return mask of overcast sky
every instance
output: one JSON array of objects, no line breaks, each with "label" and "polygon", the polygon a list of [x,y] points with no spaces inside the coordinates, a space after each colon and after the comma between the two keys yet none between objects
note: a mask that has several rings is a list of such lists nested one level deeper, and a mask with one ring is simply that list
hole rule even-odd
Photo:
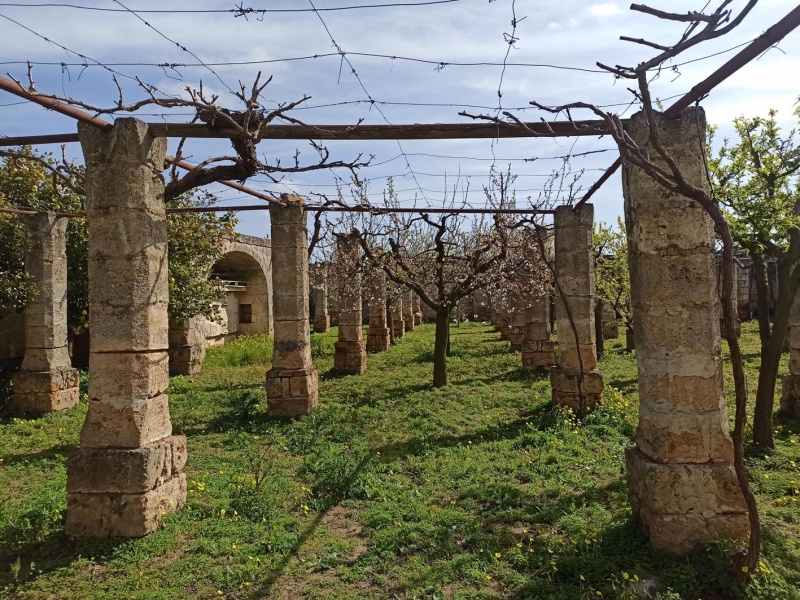
[{"label": "overcast sky", "polygon": [[[236,109],[238,82],[252,83],[258,71],[274,78],[264,93],[270,107],[308,95],[312,98],[291,114],[309,124],[457,123],[467,121],[457,112],[492,113],[499,105],[530,121],[551,117],[528,107],[531,100],[550,105],[582,100],[632,114],[628,85],[597,69],[595,61],[633,66],[654,55],[651,49],[619,40],[620,35],[640,37],[666,45],[676,42],[684,27],[630,11],[622,2],[503,0],[458,0],[438,4],[335,11],[270,13],[237,18],[231,13],[139,13],[140,19],[115,1],[72,0],[76,5],[120,11],[106,12],[63,7],[36,7],[37,2],[0,3],[0,59],[4,71],[25,80],[27,59],[34,62],[36,88],[108,107],[118,96],[108,68],[118,72],[128,102],[144,97],[132,78],[137,76],[165,93],[180,94],[186,85],[196,87],[201,80],[207,93],[219,93],[223,105]],[[610,149],[571,160],[573,170],[585,169],[582,186],[586,189],[617,156],[611,140],[602,138],[556,139],[346,142],[326,142],[334,159],[375,156],[359,176],[370,181],[370,191],[379,197],[391,175],[404,205],[440,205],[460,174],[462,187],[469,182],[469,201],[476,206],[484,205],[482,189],[492,164],[515,172],[518,203],[536,196],[562,154]],[[800,91],[800,31],[793,32],[779,45],[723,83],[703,103],[709,122],[720,125],[721,135],[729,133],[731,120],[738,115],[755,116],[775,107],[786,129],[798,122],[792,114]],[[709,57],[752,40],[797,5],[789,0],[762,0],[734,32],[686,52],[653,85],[653,95],[665,100],[683,94],[735,54],[736,50]],[[75,132],[72,120],[0,92],[0,136]],[[337,175],[348,181],[348,172],[321,171],[286,178],[278,185],[260,177],[249,180],[247,186],[273,193],[334,193]],[[231,10],[237,3],[212,0],[170,0],[161,3],[124,0],[130,10]],[[613,222],[623,209],[618,174],[594,198],[596,220]],[[258,148],[266,160],[288,162],[299,148],[301,161],[312,161],[315,153],[306,142],[265,141]],[[193,161],[231,152],[227,141],[192,141],[186,148]],[[241,213],[239,230],[254,235],[268,235],[267,213]],[[243,1],[242,8],[311,9],[311,0]],[[702,1],[658,0],[648,5],[676,12],[703,9]],[[390,2],[386,0],[312,0],[318,9]],[[189,121],[186,108],[166,117],[150,107],[139,117],[148,121]],[[245,204],[261,202],[224,187],[219,196],[226,203]],[[387,55],[383,58],[347,55],[358,76],[339,57],[330,36],[344,52]],[[514,10],[517,20],[514,43],[504,67]],[[72,144],[70,155],[80,157],[79,146]],[[745,4],[744,0],[733,0],[735,11]],[[453,63],[493,63],[464,67]],[[85,61],[61,46],[88,57]],[[158,64],[188,65],[164,68]]]}]

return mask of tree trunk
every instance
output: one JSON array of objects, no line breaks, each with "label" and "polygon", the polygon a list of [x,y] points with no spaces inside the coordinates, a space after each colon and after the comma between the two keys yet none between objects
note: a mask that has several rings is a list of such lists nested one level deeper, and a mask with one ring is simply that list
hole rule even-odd
[{"label": "tree trunk", "polygon": [[627,323],[625,327],[626,351],[631,353],[635,348],[635,342],[634,333],[631,327]]},{"label": "tree trunk", "polygon": [[761,357],[753,423],[753,440],[755,444],[763,447],[774,448],[773,425],[774,399],[779,367],[787,331],[792,305],[797,288],[797,277],[790,267],[794,260],[787,255],[778,259],[778,291],[773,318],[772,330],[766,343],[761,344]]},{"label": "tree trunk", "polygon": [[434,367],[433,384],[438,389],[447,385],[447,352],[449,341],[449,316],[450,312],[447,307],[439,307],[436,312],[436,326],[434,356]]},{"label": "tree trunk", "polygon": [[770,304],[769,281],[767,268],[763,253],[752,253],[754,277],[756,287],[757,303],[757,314],[762,350],[762,355],[764,351],[764,347],[768,344],[770,336],[770,323],[769,314]]},{"label": "tree trunk", "polygon": [[603,321],[602,322],[604,303],[600,300],[596,300],[594,309],[595,315],[595,325],[596,347],[597,355],[599,359],[603,354],[604,350]]}]

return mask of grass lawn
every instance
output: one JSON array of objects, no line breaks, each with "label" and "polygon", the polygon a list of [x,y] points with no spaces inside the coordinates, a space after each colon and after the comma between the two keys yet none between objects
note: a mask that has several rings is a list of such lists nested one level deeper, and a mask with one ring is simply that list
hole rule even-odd
[{"label": "grass lawn", "polygon": [[[679,560],[652,552],[636,530],[625,495],[623,450],[633,442],[637,415],[636,359],[612,341],[600,365],[607,383],[604,406],[582,421],[549,406],[549,379],[522,372],[519,356],[488,327],[470,323],[453,329],[449,387],[431,389],[433,325],[423,325],[381,354],[368,356],[368,371],[361,377],[336,377],[330,373],[336,331],[312,337],[314,360],[321,374],[319,410],[297,420],[270,419],[267,414],[262,383],[271,358],[271,340],[255,337],[211,349],[202,375],[172,378],[169,392],[174,432],[188,436],[188,506],[164,519],[160,529],[145,539],[67,541],[64,532],[66,457],[76,444],[87,406],[30,420],[5,413],[0,419],[0,598],[338,598],[564,598],[632,598],[646,588],[654,599],[738,598],[731,586],[725,547],[715,546]],[[765,528],[763,565],[743,597],[776,600],[800,597],[800,421],[779,418],[775,453],[747,452]],[[743,337],[749,380],[754,386],[758,361],[756,324],[747,323]]]}]

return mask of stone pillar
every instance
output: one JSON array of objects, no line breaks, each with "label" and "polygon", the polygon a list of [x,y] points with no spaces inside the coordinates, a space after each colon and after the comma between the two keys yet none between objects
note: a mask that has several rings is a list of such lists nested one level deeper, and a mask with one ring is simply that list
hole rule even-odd
[{"label": "stone pillar", "polygon": [[391,323],[392,335],[393,340],[399,339],[403,337],[406,330],[406,324],[403,315],[403,299],[399,290],[395,290],[390,300],[389,309]]},{"label": "stone pillar", "polygon": [[603,302],[602,313],[602,334],[604,339],[616,339],[619,335],[619,325],[616,314],[613,307],[608,302]]},{"label": "stone pillar", "polygon": [[790,357],[789,358],[789,373],[782,378],[782,392],[780,404],[781,410],[796,416],[800,416],[800,292],[795,296],[791,310],[789,324],[788,340]]},{"label": "stone pillar", "polygon": [[150,137],[147,124],[132,118],[121,118],[108,133],[83,123],[77,125],[86,165],[86,193],[89,230],[88,253],[91,347],[89,363],[89,405],[78,448],[70,454],[67,465],[67,504],[66,533],[71,537],[140,537],[154,531],[162,515],[183,506],[186,496],[186,476],[182,473],[187,457],[185,436],[173,436],[166,391],[168,384],[168,297],[167,232],[162,175],[167,139]]},{"label": "stone pillar", "polygon": [[334,369],[342,373],[355,374],[362,374],[366,368],[366,350],[362,330],[362,304],[361,275],[358,267],[359,259],[359,248],[355,237],[339,237],[338,244],[338,251],[347,270],[346,278],[347,284],[340,288],[340,308],[338,332],[338,340],[334,345]]},{"label": "stone pillar", "polygon": [[39,292],[26,306],[24,314],[24,333],[25,351],[21,370],[13,374],[13,407],[16,411],[40,414],[74,407],[79,401],[79,372],[72,368],[67,345],[67,281],[66,236],[67,218],[58,218],[52,213],[42,213],[37,215],[21,217],[32,240],[25,252],[25,268]]},{"label": "stone pillar", "polygon": [[[724,394],[714,249],[715,238],[712,221],[694,200],[665,190],[641,170],[623,160],[623,182],[640,404],[639,424],[636,435],[636,446],[626,451],[627,479],[632,509],[654,548],[675,554],[686,554],[697,544],[707,544],[721,537],[733,539],[745,536],[749,528],[746,509],[733,467],[733,447],[729,432]],[[707,189],[704,156],[705,115],[701,108],[690,108],[674,119],[659,118],[658,126],[662,143],[690,183]],[[626,127],[634,141],[646,148],[649,132],[643,113],[636,113]]]},{"label": "stone pillar", "polygon": [[274,347],[272,367],[266,374],[266,390],[269,413],[273,416],[296,416],[308,414],[318,405],[318,373],[312,362],[310,340],[309,309],[308,251],[306,224],[306,215],[302,198],[288,194],[281,194],[282,205],[272,204],[270,208],[273,267],[272,271],[274,318]]},{"label": "stone pillar", "polygon": [[413,292],[412,298],[413,302],[414,325],[421,325],[423,321],[422,305],[420,296]]},{"label": "stone pillar", "polygon": [[205,357],[207,344],[207,320],[202,314],[194,317],[180,321],[170,320],[169,327],[169,369],[172,374],[191,375],[199,373],[202,368],[202,363]]},{"label": "stone pillar", "polygon": [[314,304],[313,331],[316,333],[327,333],[330,328],[331,321],[328,309],[328,301],[327,266],[323,263],[316,263],[314,270]]},{"label": "stone pillar", "polygon": [[548,296],[544,295],[531,298],[529,307],[526,314],[527,323],[525,329],[525,336],[522,346],[522,367],[529,370],[539,370],[550,369],[554,363],[554,344],[550,339],[551,335],[550,318],[550,304]]},{"label": "stone pillar", "polygon": [[402,313],[405,324],[405,332],[413,331],[415,324],[414,297],[414,292],[409,289],[403,292],[402,297]]},{"label": "stone pillar", "polygon": [[528,303],[517,294],[515,294],[510,304],[509,315],[509,338],[511,351],[521,351],[526,334]]},{"label": "stone pillar", "polygon": [[386,274],[380,269],[373,269],[370,273],[369,281],[370,285],[370,291],[368,304],[369,318],[369,326],[367,332],[366,350],[370,352],[380,352],[388,349],[391,342],[390,330],[387,323]]},{"label": "stone pillar", "polygon": [[593,247],[593,205],[585,204],[577,212],[570,206],[557,206],[554,220],[555,274],[560,289],[555,288],[558,342],[557,363],[551,371],[551,379],[553,402],[557,405],[568,406],[579,411],[590,409],[602,401],[603,377],[597,369],[597,359],[595,333]]}]

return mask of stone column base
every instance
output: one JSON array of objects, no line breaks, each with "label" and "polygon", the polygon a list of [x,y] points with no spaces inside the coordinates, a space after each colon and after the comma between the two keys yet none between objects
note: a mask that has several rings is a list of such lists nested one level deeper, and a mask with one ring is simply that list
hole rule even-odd
[{"label": "stone column base", "polygon": [[196,345],[191,345],[171,347],[168,349],[169,359],[169,370],[171,374],[188,375],[194,375],[201,371],[206,352],[205,344],[200,344]]},{"label": "stone column base", "polygon": [[546,340],[525,340],[522,345],[522,367],[529,370],[548,370],[555,364],[554,353],[554,342]]},{"label": "stone column base", "polygon": [[800,415],[800,375],[787,374],[782,379],[782,391],[780,403],[780,409],[792,415],[796,416]]},{"label": "stone column base", "polygon": [[364,341],[337,341],[334,345],[334,369],[342,373],[355,374],[362,374],[366,369],[366,351]]},{"label": "stone column base", "polygon": [[12,378],[14,391],[12,405],[15,411],[40,414],[56,411],[69,409],[77,405],[79,401],[79,371],[70,367],[65,367],[46,371],[20,371],[13,374]]},{"label": "stone column base", "polygon": [[515,326],[511,326],[509,329],[509,335],[510,347],[511,351],[521,351],[522,349],[526,332],[524,327]]},{"label": "stone column base", "polygon": [[399,339],[403,337],[406,330],[405,325],[405,321],[401,320],[396,320],[392,322],[392,335],[394,339]]},{"label": "stone column base", "polygon": [[[579,392],[579,371],[575,369],[568,369],[555,366],[551,368],[552,401],[556,406],[567,406],[577,410],[581,409],[581,398]],[[602,393],[604,385],[602,374],[598,370],[584,371],[583,382],[585,402],[583,408],[588,410],[602,403]]]},{"label": "stone column base", "polygon": [[626,477],[632,509],[643,534],[648,537],[653,548],[676,555],[685,555],[698,544],[709,544],[721,538],[742,541],[750,531],[746,506],[731,463],[674,464],[662,464],[654,462],[637,448],[627,448],[626,453]]},{"label": "stone column base", "polygon": [[391,340],[390,336],[390,332],[388,328],[384,327],[385,328],[368,328],[367,333],[366,350],[369,352],[380,352],[385,351],[389,348]]},{"label": "stone column base", "polygon": [[413,315],[409,316],[404,317],[404,326],[405,332],[409,332],[413,330],[415,326],[414,319]]},{"label": "stone column base", "polygon": [[318,374],[315,367],[311,366],[305,369],[272,369],[266,373],[266,389],[268,410],[271,416],[297,416],[309,414],[318,404]]},{"label": "stone column base", "polygon": [[423,322],[423,316],[422,312],[418,312],[414,314],[414,322],[415,326],[421,325]]},{"label": "stone column base", "polygon": [[606,321],[602,323],[602,334],[604,340],[612,339],[616,339],[619,335],[619,325],[617,321]]},{"label": "stone column base", "polygon": [[78,448],[70,454],[67,466],[67,507],[66,532],[70,538],[95,537],[142,537],[155,530],[162,516],[183,506],[186,499],[186,479],[183,471],[187,456],[185,436],[171,436],[141,447],[132,449],[102,448]]},{"label": "stone column base", "polygon": [[326,333],[329,331],[331,323],[330,315],[325,315],[324,317],[314,316],[312,320],[313,332],[318,333]]}]

